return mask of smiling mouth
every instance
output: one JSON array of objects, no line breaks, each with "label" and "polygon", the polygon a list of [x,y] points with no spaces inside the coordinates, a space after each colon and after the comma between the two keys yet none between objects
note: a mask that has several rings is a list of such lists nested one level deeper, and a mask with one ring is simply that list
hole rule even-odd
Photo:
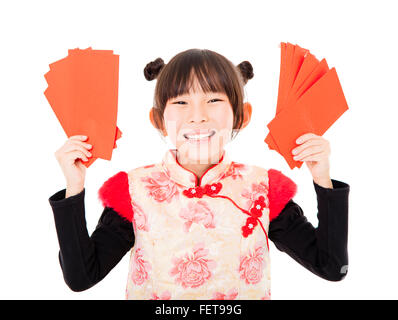
[{"label": "smiling mouth", "polygon": [[183,134],[184,138],[188,140],[188,141],[197,142],[206,141],[210,140],[211,137],[215,135],[216,132],[213,130],[211,130],[211,132],[204,134]]}]

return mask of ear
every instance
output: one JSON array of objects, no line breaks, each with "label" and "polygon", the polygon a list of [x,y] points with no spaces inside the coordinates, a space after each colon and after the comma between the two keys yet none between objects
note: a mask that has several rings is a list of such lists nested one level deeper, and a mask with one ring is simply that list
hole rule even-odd
[{"label": "ear", "polygon": [[154,110],[153,106],[150,110],[150,115],[149,113],[150,120],[155,129],[161,130],[162,134],[166,137],[167,136],[167,132],[164,128],[163,130],[159,128],[158,127],[155,122],[154,119],[154,113],[153,108]]},{"label": "ear", "polygon": [[243,106],[244,117],[241,130],[242,129],[245,128],[249,123],[251,118],[252,112],[252,107],[250,103],[249,102],[245,102]]}]

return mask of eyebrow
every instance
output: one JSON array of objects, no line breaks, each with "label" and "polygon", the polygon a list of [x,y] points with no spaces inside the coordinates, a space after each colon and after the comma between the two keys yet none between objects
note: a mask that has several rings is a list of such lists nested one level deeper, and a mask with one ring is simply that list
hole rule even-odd
[{"label": "eyebrow", "polygon": [[[224,93],[220,92],[212,92],[208,93],[205,93],[204,96],[208,97],[206,96],[217,95],[225,95]],[[180,95],[176,97],[172,98],[174,99],[181,98],[188,98],[191,96],[188,94],[183,94],[181,95]]]}]

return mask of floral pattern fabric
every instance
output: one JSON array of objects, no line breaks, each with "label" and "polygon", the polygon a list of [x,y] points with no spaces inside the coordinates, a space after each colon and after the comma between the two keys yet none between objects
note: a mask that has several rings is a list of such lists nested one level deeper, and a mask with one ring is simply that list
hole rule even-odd
[{"label": "floral pattern fabric", "polygon": [[211,270],[215,268],[216,264],[215,261],[208,259],[207,257],[209,250],[204,248],[204,244],[197,244],[193,249],[193,254],[187,254],[182,258],[173,258],[174,268],[170,272],[170,276],[177,276],[175,282],[185,288],[189,287],[194,288],[198,287],[202,285],[211,278],[212,274]]},{"label": "floral pattern fabric", "polygon": [[[270,263],[267,236],[269,221],[268,182],[267,170],[260,167],[231,162],[225,152],[218,163],[210,167],[201,178],[197,179],[193,172],[185,169],[178,163],[175,150],[168,150],[160,163],[137,168],[128,172],[131,203],[134,212],[133,223],[135,234],[135,244],[131,251],[126,291],[126,299],[150,299],[154,300],[183,299],[214,299],[218,300],[241,299],[270,299]],[[248,231],[245,236],[242,231],[246,225]]]}]

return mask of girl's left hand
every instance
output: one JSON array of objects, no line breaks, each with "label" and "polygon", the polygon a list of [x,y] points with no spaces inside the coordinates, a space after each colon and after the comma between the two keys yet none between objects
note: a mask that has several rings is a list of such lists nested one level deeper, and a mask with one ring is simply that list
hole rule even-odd
[{"label": "girl's left hand", "polygon": [[309,169],[315,182],[318,181],[324,181],[330,179],[330,173],[329,156],[331,152],[330,147],[329,141],[325,139],[321,136],[311,133],[306,133],[298,138],[295,142],[301,146],[295,147],[292,151],[293,159],[297,161],[304,161]]}]

